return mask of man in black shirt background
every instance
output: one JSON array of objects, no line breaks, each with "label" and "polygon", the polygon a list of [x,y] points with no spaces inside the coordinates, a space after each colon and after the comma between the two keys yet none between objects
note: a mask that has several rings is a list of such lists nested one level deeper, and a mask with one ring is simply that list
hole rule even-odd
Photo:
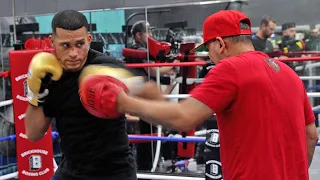
[{"label": "man in black shirt background", "polygon": [[[296,40],[296,24],[293,22],[287,22],[283,24],[282,25],[282,39],[278,41],[277,42],[277,46],[278,44],[280,50],[284,53],[293,52],[300,52],[305,50],[305,42],[302,40]],[[289,65],[294,71],[295,69],[296,66],[301,66],[305,67],[306,63],[307,62],[286,62],[285,64]],[[306,73],[304,67],[302,71],[297,71],[298,75],[302,76]],[[291,57],[308,57],[308,55],[302,54],[303,55],[296,54],[298,55],[290,56]],[[288,58],[288,56],[284,55],[282,55],[278,58]]]},{"label": "man in black shirt background", "polygon": [[37,141],[41,139],[46,132],[51,123],[51,119],[55,118],[57,127],[61,140],[62,160],[53,178],[55,180],[68,180],[72,179],[83,180],[136,180],[136,170],[135,161],[129,147],[129,142],[125,127],[126,120],[124,115],[116,119],[112,120],[101,119],[90,114],[84,108],[81,103],[78,91],[78,82],[79,76],[82,70],[89,65],[96,64],[114,67],[127,68],[122,62],[110,57],[104,56],[100,53],[89,48],[92,37],[88,32],[88,23],[86,17],[77,11],[69,10],[57,13],[52,20],[52,36],[50,36],[55,53],[55,56],[51,54],[44,54],[34,57],[36,61],[30,63],[28,75],[28,97],[30,104],[27,109],[25,118],[26,132],[27,137],[32,141]]},{"label": "man in black shirt background", "polygon": [[282,39],[277,42],[277,45],[278,43],[280,49],[284,52],[296,52],[303,51],[305,48],[304,42],[299,40],[296,40],[296,24],[293,22],[289,22],[282,24],[282,35],[283,35]]},{"label": "man in black shirt background", "polygon": [[273,51],[273,47],[272,43],[268,40],[275,31],[276,27],[276,21],[270,17],[265,17],[261,20],[260,27],[257,33],[252,36],[252,42],[254,47],[256,51],[261,51],[266,53],[271,52]]}]

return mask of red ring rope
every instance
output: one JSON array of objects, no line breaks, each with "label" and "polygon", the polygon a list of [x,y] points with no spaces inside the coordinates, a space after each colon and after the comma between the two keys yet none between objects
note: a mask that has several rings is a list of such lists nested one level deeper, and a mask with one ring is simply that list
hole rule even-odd
[{"label": "red ring rope", "polygon": [[4,77],[7,78],[9,76],[10,72],[8,71],[4,71],[6,72],[0,72],[0,77]]},{"label": "red ring rope", "polygon": [[125,64],[129,67],[133,68],[150,67],[156,67],[173,66],[181,66],[179,67],[188,66],[201,66],[206,64],[207,63],[203,61],[200,61],[196,62],[189,62],[173,63],[148,63],[140,64],[142,63],[129,64]]},{"label": "red ring rope", "polygon": [[286,62],[297,62],[302,61],[300,62],[309,61],[318,61],[320,60],[320,56],[317,56],[313,57],[304,57],[288,58],[284,58],[278,59],[279,61]]},{"label": "red ring rope", "polygon": [[293,52],[287,52],[276,51],[272,52],[266,53],[267,55],[275,57],[278,57],[284,55],[282,56],[287,56],[302,55],[319,55],[320,53],[320,51],[309,51]]},{"label": "red ring rope", "polygon": [[[145,63],[143,64],[139,63],[131,64],[127,64],[127,66],[133,68],[150,67],[156,67],[173,66],[177,66],[181,67],[186,66],[201,66],[206,64],[206,62],[204,61],[198,61],[194,62],[190,62],[172,63]],[[302,61],[300,62],[307,61],[313,61],[320,60],[320,56],[315,56],[317,57],[307,57],[289,58],[284,58],[278,59],[279,61],[286,62],[293,62]]]}]

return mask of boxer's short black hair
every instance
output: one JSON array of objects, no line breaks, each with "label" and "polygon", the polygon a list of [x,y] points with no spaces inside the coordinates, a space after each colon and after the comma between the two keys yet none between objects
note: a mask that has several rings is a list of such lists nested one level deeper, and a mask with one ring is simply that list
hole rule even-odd
[{"label": "boxer's short black hair", "polygon": [[66,30],[77,30],[83,27],[84,27],[88,30],[89,27],[88,22],[85,16],[81,13],[77,11],[73,10],[65,10],[56,14],[53,18],[51,26],[52,26],[52,33],[54,34],[56,33],[56,29],[59,28]]}]

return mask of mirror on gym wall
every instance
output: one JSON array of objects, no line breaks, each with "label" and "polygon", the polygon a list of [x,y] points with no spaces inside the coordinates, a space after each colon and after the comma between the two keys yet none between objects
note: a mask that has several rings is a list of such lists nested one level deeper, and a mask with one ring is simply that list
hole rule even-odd
[{"label": "mirror on gym wall", "polygon": [[[126,37],[130,37],[131,25],[126,26],[126,21],[133,11],[127,12],[129,10],[120,9],[118,10],[112,10],[90,11],[83,12],[87,19],[89,24],[89,31],[93,36],[93,40],[91,44],[91,48],[101,52],[105,55],[108,55],[122,60],[122,50],[125,46],[126,29],[128,33]],[[0,48],[1,52],[0,56],[1,60],[0,72],[9,70],[9,63],[8,52],[17,49],[15,50],[25,49],[26,46],[30,48],[28,42],[32,42],[33,39],[46,39],[52,33],[51,24],[54,14],[48,14],[42,15],[38,15],[22,17],[20,16],[15,18],[15,26],[13,26],[13,17],[4,17],[0,19],[1,25],[0,33],[1,35],[0,39],[1,41]],[[1,78],[0,85],[0,93],[1,101],[12,99],[10,81],[9,79]],[[4,125],[6,121],[2,121],[1,116],[3,113],[6,118],[13,116],[12,105],[4,107],[0,107],[0,120]],[[56,162],[59,164],[61,155],[60,153],[59,142],[59,137],[53,140],[54,153]],[[137,124],[137,118],[128,119],[127,133],[132,134],[136,133],[130,128]],[[10,131],[12,128],[5,127],[1,128],[1,132],[12,132],[9,134],[3,135],[4,137],[15,133]],[[8,162],[0,159],[0,166],[8,165]],[[56,131],[55,121],[53,119],[52,126],[52,130]],[[139,18],[145,18],[143,13]],[[135,10],[140,11],[140,8]],[[12,168],[10,166],[10,173]],[[0,154],[1,152],[1,146],[0,148]]]},{"label": "mirror on gym wall", "polygon": [[[10,79],[8,71],[9,71],[9,63],[8,52],[13,49],[12,46],[12,40],[10,30],[10,24],[13,19],[14,18],[1,17],[0,20],[0,43],[1,41],[0,48],[0,73],[5,76],[0,77],[0,102],[12,99],[11,94]],[[12,106],[12,104],[11,104],[4,106],[0,106],[0,116],[6,117],[5,120],[13,123]]]},{"label": "mirror on gym wall", "polygon": [[[82,12],[86,17],[88,21],[89,25],[89,31],[93,36],[93,40],[91,46],[94,49],[103,53],[114,57],[121,58],[122,50],[124,46],[125,33],[124,33],[126,17],[126,10],[99,10],[95,11],[88,11]],[[51,14],[47,15],[38,15],[26,18],[24,17],[16,17],[16,30],[17,44],[23,45],[28,39],[35,38],[45,38],[52,33],[51,26],[51,21],[55,14]],[[29,21],[23,21],[20,19],[26,19]]]},{"label": "mirror on gym wall", "polygon": [[[8,18],[2,18],[1,16],[0,21],[0,75],[1,73],[0,80],[0,137],[10,136],[15,133],[14,126],[13,110],[13,106],[10,102],[11,96],[10,80],[8,74],[9,67],[8,58],[8,51],[12,49],[10,42],[11,41],[8,23]],[[10,168],[13,172],[17,170],[16,165],[13,160],[16,154],[16,145],[15,141],[0,141],[0,175],[3,175]]]},{"label": "mirror on gym wall", "polygon": [[[132,40],[130,32],[131,31],[132,23],[130,16],[134,17],[145,18],[144,14],[135,15],[135,12],[144,12],[143,8],[131,10],[127,9],[107,10],[85,11],[82,12],[86,17],[89,23],[89,31],[93,36],[93,41],[90,47],[106,54],[117,58],[122,59],[122,49],[126,43],[131,43]],[[38,15],[23,17],[16,17],[15,23],[16,27],[14,32],[13,23],[13,17],[4,17],[6,24],[3,32],[8,32],[10,39],[9,46],[19,49],[24,48],[24,45],[27,40],[33,38],[46,38],[51,32],[51,21],[54,15],[55,14],[49,14],[43,15]],[[15,31],[16,36],[13,36]],[[17,37],[15,42],[14,37]]]},{"label": "mirror on gym wall", "polygon": [[[176,53],[180,46],[181,42],[193,42],[197,44],[202,43],[202,28],[205,18],[211,14],[220,10],[229,9],[235,9],[240,10],[245,3],[241,1],[237,2],[221,1],[213,1],[209,2],[186,3],[168,6],[169,7],[153,8],[148,8],[147,12],[148,16],[147,19],[151,27],[153,27],[152,32],[152,37],[158,41],[167,42],[171,44],[171,52]],[[167,12],[164,13],[152,13],[152,12],[162,10]]]}]

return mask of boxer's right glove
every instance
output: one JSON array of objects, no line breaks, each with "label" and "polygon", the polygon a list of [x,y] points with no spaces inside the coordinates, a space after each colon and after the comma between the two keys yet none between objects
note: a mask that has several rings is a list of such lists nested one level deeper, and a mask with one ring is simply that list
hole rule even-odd
[{"label": "boxer's right glove", "polygon": [[28,88],[28,92],[27,97],[30,104],[37,107],[42,105],[43,101],[44,103],[44,98],[49,94],[49,90],[47,89],[49,84],[52,80],[56,81],[60,79],[62,75],[63,71],[62,65],[61,64],[58,60],[55,55],[45,52],[40,52],[33,57],[29,65],[28,74],[27,84]]},{"label": "boxer's right glove", "polygon": [[116,119],[121,115],[118,111],[116,101],[119,94],[121,90],[134,95],[139,93],[143,87],[144,79],[143,77],[135,76],[128,71],[122,68],[116,68],[108,66],[100,65],[91,65],[85,68],[84,68],[79,78],[79,92],[80,98],[84,108],[91,114],[97,117],[104,119]]}]

